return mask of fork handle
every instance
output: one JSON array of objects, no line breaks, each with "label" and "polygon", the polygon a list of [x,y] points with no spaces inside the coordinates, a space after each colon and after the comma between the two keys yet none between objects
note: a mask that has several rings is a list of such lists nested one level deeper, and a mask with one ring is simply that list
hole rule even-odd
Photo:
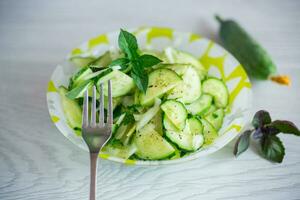
[{"label": "fork handle", "polygon": [[96,187],[97,179],[96,181],[97,175],[97,163],[98,153],[90,153],[90,198],[88,199],[92,200],[96,200]]}]

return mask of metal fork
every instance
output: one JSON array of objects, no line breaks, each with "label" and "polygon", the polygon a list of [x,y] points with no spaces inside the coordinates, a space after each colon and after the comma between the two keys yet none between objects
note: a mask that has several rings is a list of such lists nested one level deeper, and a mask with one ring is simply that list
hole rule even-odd
[{"label": "metal fork", "polygon": [[99,111],[99,122],[96,122],[96,88],[97,87],[93,86],[93,92],[90,121],[89,118],[89,110],[88,89],[85,93],[84,98],[82,120],[82,136],[89,149],[90,155],[90,191],[89,200],[96,200],[96,183],[97,161],[98,155],[101,149],[106,143],[110,139],[112,131],[113,116],[112,103],[112,93],[111,82],[109,79],[108,84],[108,100],[107,119],[105,124],[104,117],[104,100],[103,87],[103,83],[100,84],[100,88]]}]

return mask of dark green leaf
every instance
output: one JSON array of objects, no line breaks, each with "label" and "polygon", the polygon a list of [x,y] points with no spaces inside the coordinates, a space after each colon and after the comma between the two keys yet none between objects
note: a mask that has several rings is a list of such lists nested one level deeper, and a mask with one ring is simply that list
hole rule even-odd
[{"label": "dark green leaf", "polygon": [[112,63],[108,66],[111,68],[115,66],[119,66],[121,67],[121,71],[122,70],[126,69],[129,63],[129,60],[126,58],[119,58],[115,60],[111,62]]},{"label": "dark green leaf", "polygon": [[257,128],[254,132],[253,134],[253,138],[255,139],[259,139],[262,138],[263,134],[262,129],[261,128]]},{"label": "dark green leaf", "polygon": [[145,74],[143,66],[142,66],[140,61],[138,60],[133,60],[135,61],[131,61],[132,69],[132,70],[136,75],[141,76],[144,74]]},{"label": "dark green leaf", "polygon": [[256,113],[252,121],[252,125],[256,128],[258,128],[270,123],[271,123],[271,119],[270,115],[267,111],[263,110],[261,110],[257,112]]},{"label": "dark green leaf", "polygon": [[275,120],[266,127],[272,130],[273,130],[273,134],[283,133],[292,134],[299,136],[300,136],[300,132],[296,125],[292,122],[284,120]]},{"label": "dark green leaf", "polygon": [[131,73],[131,77],[132,77],[139,90],[140,90],[144,93],[146,93],[146,92],[148,85],[148,77],[146,73],[142,73],[138,75],[133,71]]},{"label": "dark green leaf", "polygon": [[234,151],[234,155],[237,156],[238,156],[242,153],[248,149],[250,141],[250,136],[252,132],[251,130],[248,130],[241,134],[241,135],[238,139],[235,145]]},{"label": "dark green leaf", "polygon": [[278,137],[274,135],[268,135],[262,139],[261,146],[262,144],[262,153],[266,159],[267,159],[274,162],[281,163],[284,157],[285,153],[285,149],[282,143]]},{"label": "dark green leaf", "polygon": [[154,56],[146,54],[143,55],[138,58],[138,59],[140,62],[143,68],[151,67],[163,61],[160,60],[160,59]]},{"label": "dark green leaf", "polygon": [[121,28],[120,33],[118,39],[119,48],[128,56],[128,58],[132,60],[138,57],[138,53],[137,52],[138,46],[136,38],[134,35],[122,29]]}]

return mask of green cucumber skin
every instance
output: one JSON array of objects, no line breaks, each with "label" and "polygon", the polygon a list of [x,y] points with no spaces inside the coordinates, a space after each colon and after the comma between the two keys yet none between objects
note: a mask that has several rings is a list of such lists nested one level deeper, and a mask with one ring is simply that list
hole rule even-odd
[{"label": "green cucumber skin", "polygon": [[220,27],[219,34],[222,41],[225,47],[229,52],[233,54],[246,70],[248,74],[254,78],[259,79],[266,80],[272,75],[276,73],[276,67],[266,50],[261,47],[259,43],[248,34],[239,24],[232,20],[222,20],[220,17],[216,16],[216,18],[220,23]]}]

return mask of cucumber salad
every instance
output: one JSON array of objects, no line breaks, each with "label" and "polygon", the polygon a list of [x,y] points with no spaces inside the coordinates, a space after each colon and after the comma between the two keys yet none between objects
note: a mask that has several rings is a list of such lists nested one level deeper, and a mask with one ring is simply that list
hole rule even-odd
[{"label": "cucumber salad", "polygon": [[60,86],[59,90],[63,110],[68,123],[77,135],[81,136],[81,121],[83,97],[85,91],[91,89],[94,84],[99,91],[99,85],[103,83],[105,98],[107,94],[107,80],[111,80],[112,86],[114,121],[112,137],[108,143],[103,147],[102,152],[119,158],[139,160],[148,160],[177,159],[213,143],[218,136],[218,131],[222,127],[225,111],[228,105],[229,97],[228,89],[222,80],[208,75],[206,70],[197,58],[189,54],[167,46],[162,52],[139,49],[135,36],[128,32],[121,29],[118,42],[120,49],[106,52],[98,58],[74,56],[70,58],[71,62],[79,67],[76,73],[71,76],[68,87]]}]

